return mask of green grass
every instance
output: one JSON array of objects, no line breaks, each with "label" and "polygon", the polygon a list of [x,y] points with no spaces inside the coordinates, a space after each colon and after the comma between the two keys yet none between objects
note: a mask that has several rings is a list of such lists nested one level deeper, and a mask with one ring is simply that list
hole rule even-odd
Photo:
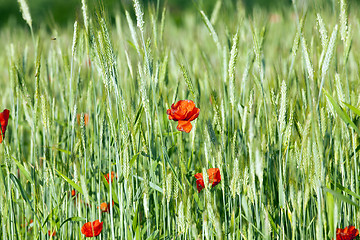
[{"label": "green grass", "polygon": [[[358,224],[360,219],[359,146],[359,25],[356,9],[347,7],[343,0],[332,8],[321,5],[304,7],[296,5],[273,14],[256,9],[252,17],[246,16],[242,3],[222,5],[219,0],[212,12],[205,12],[195,7],[183,13],[183,25],[178,25],[164,5],[149,5],[144,13],[144,6],[135,4],[135,9],[126,9],[130,14],[119,12],[109,20],[104,10],[84,8],[83,17],[66,29],[42,27],[35,29],[27,16],[23,26],[6,26],[0,32],[1,111],[6,108],[11,111],[5,139],[0,146],[0,190],[0,239],[49,239],[48,230],[56,230],[56,239],[83,239],[80,229],[84,223],[98,219],[104,222],[104,228],[98,239],[331,239],[336,237],[336,229]],[[165,110],[180,99],[192,99],[201,112],[189,134],[177,131],[177,123],[169,120]],[[222,181],[215,188],[207,187],[198,194],[194,173],[205,172],[209,168],[220,168]],[[112,199],[115,203],[108,213],[100,213],[99,205]],[[113,170],[116,176],[112,184],[108,184],[104,176]],[[89,114],[89,121],[86,126],[82,116]],[[78,194],[76,198],[70,196],[74,188]]]}]

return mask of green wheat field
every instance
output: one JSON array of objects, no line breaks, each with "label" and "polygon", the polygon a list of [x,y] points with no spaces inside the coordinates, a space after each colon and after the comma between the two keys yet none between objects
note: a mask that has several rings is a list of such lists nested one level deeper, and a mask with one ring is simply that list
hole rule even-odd
[{"label": "green wheat field", "polygon": [[[360,24],[357,6],[344,0],[323,4],[318,1],[294,1],[285,7],[269,11],[258,8],[248,15],[241,1],[214,1],[210,9],[204,10],[195,0],[181,16],[181,25],[172,15],[165,1],[154,1],[146,4],[137,0],[129,1],[126,7],[110,15],[106,5],[99,2],[95,7],[82,0],[76,21],[64,27],[42,25],[34,27],[30,5],[24,0],[17,0],[23,21],[15,27],[9,23],[0,29],[0,112],[9,108],[10,116],[0,149],[0,239],[86,239],[81,229],[86,222],[100,221],[104,224],[100,234],[92,239],[298,239],[336,239],[336,229],[350,226],[360,227],[360,129]],[[180,100],[192,100],[200,111],[189,133],[176,130],[178,122],[170,120],[166,110]],[[215,186],[209,184],[207,172],[211,167],[220,169],[221,181]],[[198,192],[195,173],[203,173],[205,188]],[[106,180],[113,173],[113,181]]]}]

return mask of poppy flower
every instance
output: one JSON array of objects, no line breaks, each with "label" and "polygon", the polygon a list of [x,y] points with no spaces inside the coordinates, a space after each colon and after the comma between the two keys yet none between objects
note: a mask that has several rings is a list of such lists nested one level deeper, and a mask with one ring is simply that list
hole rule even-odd
[{"label": "poppy flower", "polygon": [[55,229],[52,233],[49,229],[48,231],[48,235],[51,237],[55,237],[56,233]]},{"label": "poppy flower", "polygon": [[[108,173],[105,175],[104,176],[109,184],[110,184],[109,181],[109,173]],[[112,182],[115,175],[113,171],[111,173],[111,182]]]},{"label": "poppy flower", "polygon": [[[110,204],[108,203],[103,202],[102,204],[101,202],[100,208],[101,212],[104,212],[105,213],[110,211]],[[114,201],[112,201],[112,206],[114,206]]]},{"label": "poppy flower", "polygon": [[6,109],[4,111],[0,113],[0,117],[1,131],[2,131],[0,135],[0,143],[2,143],[3,139],[4,136],[5,138],[5,134],[8,123],[9,115],[10,110]]},{"label": "poppy flower", "polygon": [[[84,123],[86,127],[88,124],[89,119],[89,115],[86,113],[84,113]],[[81,114],[77,114],[77,121],[80,126],[80,120]]]},{"label": "poppy flower", "polygon": [[101,232],[103,228],[103,222],[99,222],[99,220],[95,220],[94,222],[88,222],[83,225],[81,229],[82,234],[86,235],[84,236],[87,237],[94,237],[98,236]]},{"label": "poppy flower", "polygon": [[177,130],[185,132],[188,133],[192,130],[192,126],[190,122],[194,120],[198,117],[200,110],[200,109],[195,107],[195,103],[191,100],[181,100],[176,103],[177,104],[172,104],[170,109],[167,110],[167,115],[169,115],[169,120],[179,121],[178,122]]},{"label": "poppy flower", "polygon": [[71,195],[73,198],[76,194],[76,190],[74,188],[71,192]]},{"label": "poppy flower", "polygon": [[[221,180],[220,170],[217,168],[211,168],[207,170],[207,172],[209,179],[209,184],[212,184],[212,187],[216,186]],[[203,175],[202,173],[198,173],[194,175],[196,179],[197,188],[199,193],[204,188],[205,188],[203,177]]]},{"label": "poppy flower", "polygon": [[78,194],[74,188],[72,191],[71,189],[71,193],[69,194],[71,194],[70,198],[74,200],[74,204],[75,203],[78,197],[79,192]]},{"label": "poppy flower", "polygon": [[348,226],[343,229],[339,228],[337,228],[336,233],[336,240],[352,240],[356,238],[359,234],[359,231],[353,226]]}]

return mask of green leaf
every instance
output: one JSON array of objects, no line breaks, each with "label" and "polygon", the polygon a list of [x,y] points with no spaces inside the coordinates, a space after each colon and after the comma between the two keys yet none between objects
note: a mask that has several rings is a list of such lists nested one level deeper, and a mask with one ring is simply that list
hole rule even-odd
[{"label": "green leaf", "polygon": [[350,157],[350,158],[353,157],[354,154],[360,150],[360,145],[358,145],[355,150],[355,152],[351,152]]},{"label": "green leaf", "polygon": [[21,194],[23,198],[29,205],[32,211],[38,220],[40,221],[40,219],[38,217],[36,212],[35,212],[30,200],[29,200],[28,196],[24,190],[19,180],[14,174],[10,173],[10,177],[11,179],[17,186],[20,191]]},{"label": "green leaf", "polygon": [[324,187],[323,189],[324,191],[329,193],[333,195],[336,198],[342,201],[352,205],[358,208],[360,207],[360,206],[349,198],[338,192],[328,188]]},{"label": "green leaf", "polygon": [[346,112],[344,112],[341,108],[327,91],[324,88],[324,93],[325,93],[328,99],[333,106],[335,110],[344,122],[348,125],[350,125],[360,136],[360,131],[357,127],[351,120],[349,116],[348,116]]},{"label": "green leaf", "polygon": [[70,156],[71,155],[72,155],[71,151],[66,150],[64,149],[58,148],[54,146],[50,147],[46,147],[46,148],[53,150],[59,151],[66,154]]},{"label": "green leaf", "polygon": [[199,198],[199,194],[195,193],[194,192],[193,197],[194,199],[198,205],[198,206],[201,212],[204,208],[203,205]]},{"label": "green leaf", "polygon": [[24,166],[13,157],[12,158],[13,160],[25,178],[33,185],[34,185],[34,183],[32,179],[31,180],[31,176],[30,173],[26,170]]},{"label": "green leaf", "polygon": [[235,214],[234,209],[231,213],[230,228],[230,232],[233,232],[235,227]]},{"label": "green leaf", "polygon": [[71,217],[65,220],[61,223],[58,232],[60,229],[66,222],[71,221],[75,222],[82,221],[86,221],[86,218],[82,217]]},{"label": "green leaf", "polygon": [[132,223],[132,227],[134,231],[138,228],[138,217],[139,205],[137,201],[135,210],[134,215],[134,217]]},{"label": "green leaf", "polygon": [[335,229],[334,231],[334,196],[328,192],[324,195],[326,196],[326,201],[327,213],[330,230],[331,233],[334,233]]},{"label": "green leaf", "polygon": [[[157,230],[153,232],[147,239],[148,240],[152,240],[156,239],[157,236],[159,232],[159,230]],[[146,229],[145,227],[144,229]]]},{"label": "green leaf", "polygon": [[139,156],[140,152],[136,154],[132,157],[132,158],[129,163],[129,165],[131,168],[137,158]]},{"label": "green leaf", "polygon": [[356,114],[359,116],[360,116],[360,110],[357,108],[347,103],[343,102],[344,106],[345,105],[350,109]]},{"label": "green leaf", "polygon": [[340,184],[336,184],[336,187],[345,192],[348,194],[352,195],[354,197],[359,199],[360,201],[360,195],[359,195],[344,187]]},{"label": "green leaf", "polygon": [[175,177],[174,178],[180,189],[184,192],[185,192],[181,183],[176,172],[175,172],[174,168],[171,163],[171,162],[167,153],[167,150],[164,145],[162,148],[163,150],[164,157],[166,161],[169,165],[171,170],[173,173]]},{"label": "green leaf", "polygon": [[140,240],[141,238],[140,234],[140,230],[139,226],[137,226],[135,234],[135,238],[136,240]]},{"label": "green leaf", "polygon": [[[156,190],[161,193],[163,194],[163,189],[161,188],[156,184],[152,182],[149,182],[149,186],[155,190]],[[140,181],[144,181],[145,180],[141,177],[137,176],[134,176],[140,180]]]},{"label": "green leaf", "polygon": [[47,223],[49,219],[53,214],[53,213],[57,211],[59,207],[62,203],[63,202],[66,195],[66,193],[64,193],[60,200],[55,208],[52,209],[45,219],[46,220],[42,223],[42,227],[44,227],[46,223]]},{"label": "green leaf", "polygon": [[56,169],[54,170],[67,182],[80,193],[83,194],[82,188],[73,181],[60,172]]}]

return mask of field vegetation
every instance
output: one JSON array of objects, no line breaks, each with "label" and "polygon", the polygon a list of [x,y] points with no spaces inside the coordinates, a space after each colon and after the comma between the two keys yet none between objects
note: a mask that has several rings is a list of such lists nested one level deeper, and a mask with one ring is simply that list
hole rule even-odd
[{"label": "field vegetation", "polygon": [[[343,0],[330,5],[317,1],[294,1],[285,7],[266,11],[256,8],[251,15],[246,14],[242,1],[217,1],[206,11],[194,2],[181,16],[181,23],[170,14],[166,4],[160,1],[143,5],[137,0],[110,16],[106,5],[90,6],[83,0],[80,14],[69,27],[33,26],[31,12],[25,0],[18,0],[24,22],[22,26],[4,25],[0,32],[0,107],[11,111],[6,130],[2,130],[0,149],[0,239],[84,239],[87,233],[98,239],[336,239],[336,229],[352,225],[358,228],[360,221],[360,181],[359,131],[360,99],[359,90],[360,28],[357,10]],[[200,111],[198,115],[178,122],[169,119],[172,105],[181,100],[192,100]],[[178,131],[177,126],[191,122],[192,126],[189,132]],[[198,172],[203,174],[204,188],[199,191]],[[93,230],[86,229],[84,223],[98,221]],[[221,177],[214,175],[217,167]]]}]

